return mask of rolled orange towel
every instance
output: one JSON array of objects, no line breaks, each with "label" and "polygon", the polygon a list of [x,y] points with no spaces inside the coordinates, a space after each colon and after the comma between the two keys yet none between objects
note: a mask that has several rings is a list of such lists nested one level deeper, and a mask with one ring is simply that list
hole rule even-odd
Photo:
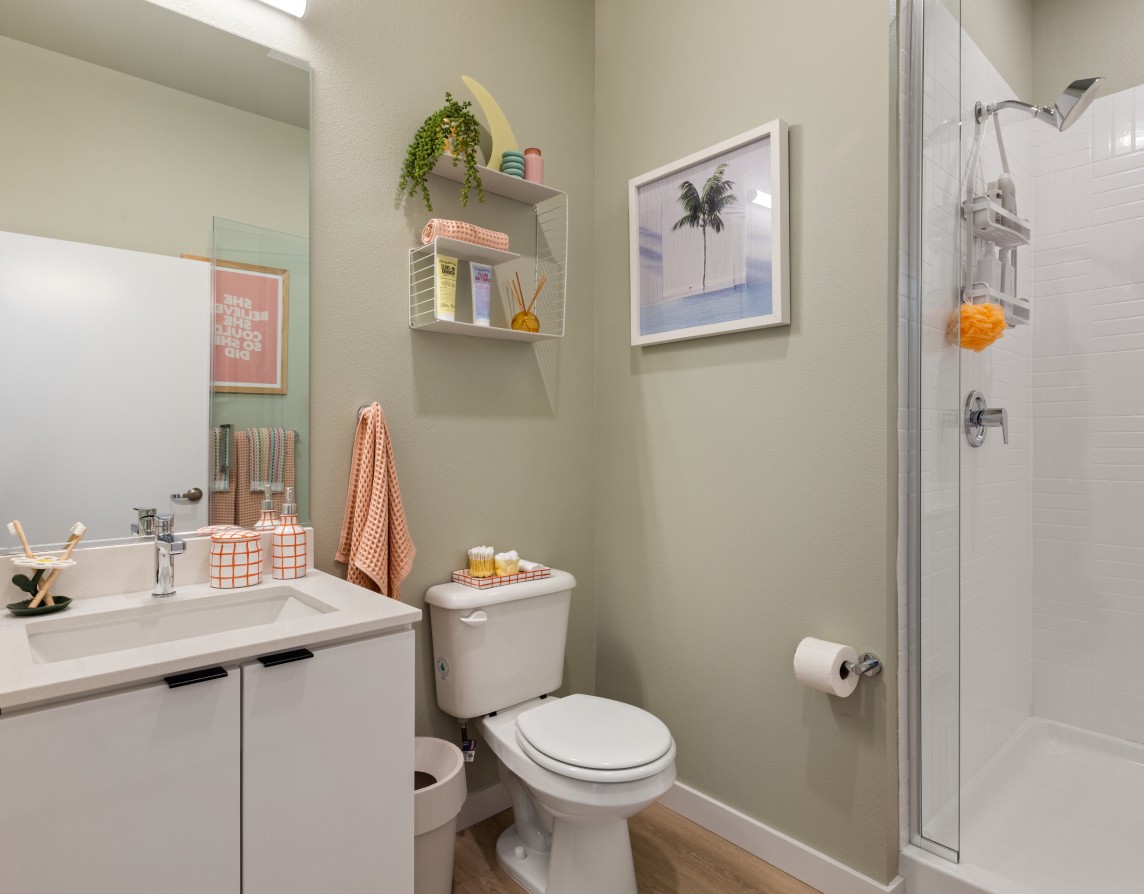
[{"label": "rolled orange towel", "polygon": [[982,351],[1003,336],[1007,326],[1004,310],[1000,306],[993,304],[971,305],[963,303],[960,307],[959,322],[959,332],[951,319],[950,332],[953,336],[959,335],[960,347],[978,352]]},{"label": "rolled orange towel", "polygon": [[423,244],[428,244],[439,236],[451,238],[507,252],[509,245],[509,237],[505,233],[482,228],[466,222],[446,219],[431,219],[423,229],[421,237]]}]

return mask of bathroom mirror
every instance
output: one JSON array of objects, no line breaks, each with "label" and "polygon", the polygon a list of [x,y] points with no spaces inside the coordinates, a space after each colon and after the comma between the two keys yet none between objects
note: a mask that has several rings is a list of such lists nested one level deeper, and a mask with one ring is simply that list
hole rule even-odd
[{"label": "bathroom mirror", "polygon": [[[59,544],[77,520],[88,526],[84,544],[127,538],[138,505],[175,515],[176,529],[186,533],[207,522],[223,482],[212,476],[212,424],[289,431],[295,437],[294,480],[307,516],[309,73],[306,64],[143,0],[0,0],[0,120],[5,121],[0,190],[0,326],[7,344],[0,354],[0,415],[6,422],[0,442],[0,522],[20,519],[32,545]],[[211,260],[280,271],[288,286],[273,348],[282,383],[274,390],[215,388],[210,367],[215,328],[222,320],[211,298]],[[18,550],[18,540],[0,523],[0,553]],[[177,496],[196,488],[205,494],[197,501]]]}]

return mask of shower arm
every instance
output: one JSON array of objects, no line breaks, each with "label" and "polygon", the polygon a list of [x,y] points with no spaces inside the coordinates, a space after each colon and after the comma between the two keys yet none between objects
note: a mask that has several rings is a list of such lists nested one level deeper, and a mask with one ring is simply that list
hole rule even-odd
[{"label": "shower arm", "polygon": [[978,123],[983,123],[987,118],[1004,109],[1017,109],[1026,112],[1039,119],[1059,128],[1059,119],[1055,109],[1048,107],[1039,107],[1019,100],[1011,99],[985,106],[979,102],[975,107],[975,116]]}]

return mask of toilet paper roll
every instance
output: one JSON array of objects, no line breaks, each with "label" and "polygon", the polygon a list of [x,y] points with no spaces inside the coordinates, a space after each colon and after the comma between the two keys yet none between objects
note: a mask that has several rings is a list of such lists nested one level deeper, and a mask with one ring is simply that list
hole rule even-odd
[{"label": "toilet paper roll", "polygon": [[794,672],[799,682],[810,688],[840,697],[846,697],[852,694],[857,686],[859,675],[848,671],[845,666],[846,662],[857,662],[857,651],[849,646],[807,636],[801,641],[794,654]]}]

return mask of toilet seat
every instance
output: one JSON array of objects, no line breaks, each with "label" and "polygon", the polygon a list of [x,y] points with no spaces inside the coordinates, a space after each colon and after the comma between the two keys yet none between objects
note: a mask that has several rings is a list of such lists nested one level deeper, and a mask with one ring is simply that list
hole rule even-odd
[{"label": "toilet seat", "polygon": [[516,740],[528,757],[541,766],[565,777],[600,783],[631,781],[650,777],[674,762],[675,746],[668,728],[655,716],[637,707],[608,699],[584,695],[572,695],[525,711],[516,718]]}]

